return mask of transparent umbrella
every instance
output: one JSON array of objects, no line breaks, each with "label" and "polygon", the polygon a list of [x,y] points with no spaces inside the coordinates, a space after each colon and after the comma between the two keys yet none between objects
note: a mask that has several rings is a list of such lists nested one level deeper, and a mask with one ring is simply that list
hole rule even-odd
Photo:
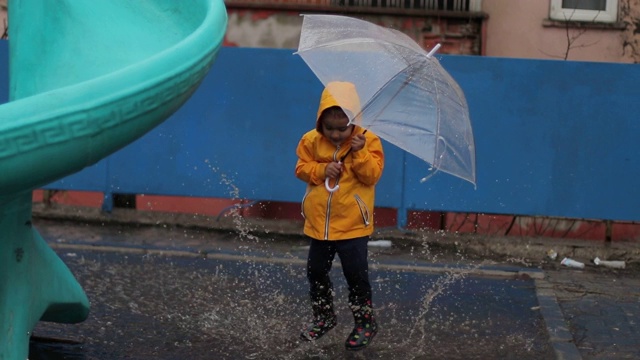
[{"label": "transparent umbrella", "polygon": [[362,106],[361,114],[354,114],[351,121],[373,132],[382,138],[430,164],[433,171],[424,181],[439,170],[476,184],[475,145],[466,99],[461,88],[433,55],[439,46],[428,53],[409,37],[401,32],[350,17],[331,15],[304,15],[301,36],[297,52],[325,86],[332,81],[347,81],[356,85]]}]

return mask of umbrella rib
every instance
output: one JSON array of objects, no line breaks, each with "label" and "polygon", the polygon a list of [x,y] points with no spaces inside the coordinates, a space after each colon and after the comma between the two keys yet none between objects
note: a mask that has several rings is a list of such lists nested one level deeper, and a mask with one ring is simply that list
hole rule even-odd
[{"label": "umbrella rib", "polygon": [[[442,108],[438,105],[436,108],[437,113],[436,122],[437,125],[435,134],[436,140],[434,151],[434,157],[433,161],[435,168],[439,167],[439,164],[434,163],[442,157],[445,154],[443,150],[441,157],[439,157],[436,155],[438,151],[439,145],[438,147],[440,136],[440,131],[441,121],[440,123],[441,115]],[[440,93],[437,81],[433,81],[435,92],[436,100],[436,104],[440,104]],[[431,69],[432,73],[432,80],[434,77],[432,72],[436,69]],[[447,145],[445,140],[444,145],[445,143],[445,149]]]},{"label": "umbrella rib", "polygon": [[[389,41],[371,38],[352,38],[347,40],[343,39],[329,42],[318,45],[304,49],[294,52],[294,55],[302,53],[307,51],[316,50],[321,48],[325,48],[333,46],[343,45],[355,43],[360,43],[364,42],[373,43],[383,43],[388,45],[401,47],[408,50],[416,52],[416,49],[406,46],[402,44],[390,42]],[[423,49],[421,49],[425,53],[423,54],[426,58],[427,54]]]},{"label": "umbrella rib", "polygon": [[294,54],[299,54],[307,51],[320,49],[321,48],[325,48],[338,45],[343,45],[352,43],[365,42],[369,42],[373,43],[378,42],[371,38],[355,38],[346,40],[343,39],[320,44],[309,48],[296,51]]},{"label": "umbrella rib", "polygon": [[[381,86],[360,111],[359,115],[361,114],[374,103],[377,97],[379,97],[382,92],[387,86],[390,83],[400,76],[402,74],[409,68],[413,68],[417,62],[407,65],[405,68],[398,72],[391,78]],[[373,120],[369,126],[370,127],[374,122],[378,120],[378,117],[388,106],[398,95],[405,86],[409,84],[409,79],[407,79],[393,96],[377,114],[373,118]],[[414,75],[413,74],[409,74],[410,78]]]},{"label": "umbrella rib", "polygon": [[[382,92],[388,85],[402,74],[409,71],[406,69],[417,69],[419,65],[430,60],[424,60],[420,62],[413,62],[397,73],[382,86],[378,90],[365,105],[362,109],[360,113],[361,114],[374,103],[376,98],[379,97]],[[438,160],[442,158],[437,156],[438,150],[438,145],[440,137],[440,126],[441,108],[436,107],[438,121],[436,121],[437,126],[433,135],[437,139],[434,150],[434,157],[432,161],[433,166],[437,168],[440,165]],[[414,74],[413,72],[409,72],[407,80],[404,80],[402,85],[389,101],[385,105],[374,117],[368,127],[369,128],[377,121],[379,116],[398,95],[409,83]],[[440,95],[438,89],[438,84],[434,81],[436,100],[437,104],[439,101]],[[445,152],[441,152],[443,156]],[[445,141],[445,147],[447,146]]]}]

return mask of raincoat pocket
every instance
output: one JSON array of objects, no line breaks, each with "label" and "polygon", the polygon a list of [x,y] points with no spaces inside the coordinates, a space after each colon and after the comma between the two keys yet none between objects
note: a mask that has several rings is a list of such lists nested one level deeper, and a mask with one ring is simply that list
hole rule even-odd
[{"label": "raincoat pocket", "polygon": [[365,226],[369,226],[370,224],[370,212],[366,204],[357,193],[354,197],[356,201],[359,210],[361,214],[362,219]]},{"label": "raincoat pocket", "polygon": [[309,193],[308,190],[303,197],[301,203],[301,214],[304,220],[305,218],[306,220],[306,215],[304,210],[305,200],[306,200]]}]

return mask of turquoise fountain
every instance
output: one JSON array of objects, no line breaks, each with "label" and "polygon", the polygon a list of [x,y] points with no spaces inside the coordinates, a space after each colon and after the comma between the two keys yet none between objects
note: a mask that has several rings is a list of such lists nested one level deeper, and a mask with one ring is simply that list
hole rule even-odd
[{"label": "turquoise fountain", "polygon": [[31,333],[38,321],[73,323],[85,321],[91,307],[84,290],[67,267],[32,226],[31,192],[35,189],[92,165],[142,136],[174,113],[197,88],[213,64],[224,37],[227,23],[227,13],[222,0],[148,0],[142,1],[120,0],[55,0],[9,0],[9,102],[0,106],[0,360],[23,360],[27,358]]}]

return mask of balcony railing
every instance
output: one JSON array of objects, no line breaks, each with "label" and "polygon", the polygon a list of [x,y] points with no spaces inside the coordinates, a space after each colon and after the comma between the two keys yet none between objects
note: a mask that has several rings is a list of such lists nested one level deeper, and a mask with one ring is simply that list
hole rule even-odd
[{"label": "balcony railing", "polygon": [[422,9],[420,10],[442,11],[465,12],[476,12],[481,10],[481,0],[330,0],[330,4],[336,6],[374,7],[383,8]]},{"label": "balcony railing", "polygon": [[224,0],[228,7],[244,7],[274,9],[300,9],[337,10],[341,9],[354,11],[393,12],[403,11],[429,13],[436,13],[445,15],[450,14],[481,13],[481,0]]}]

